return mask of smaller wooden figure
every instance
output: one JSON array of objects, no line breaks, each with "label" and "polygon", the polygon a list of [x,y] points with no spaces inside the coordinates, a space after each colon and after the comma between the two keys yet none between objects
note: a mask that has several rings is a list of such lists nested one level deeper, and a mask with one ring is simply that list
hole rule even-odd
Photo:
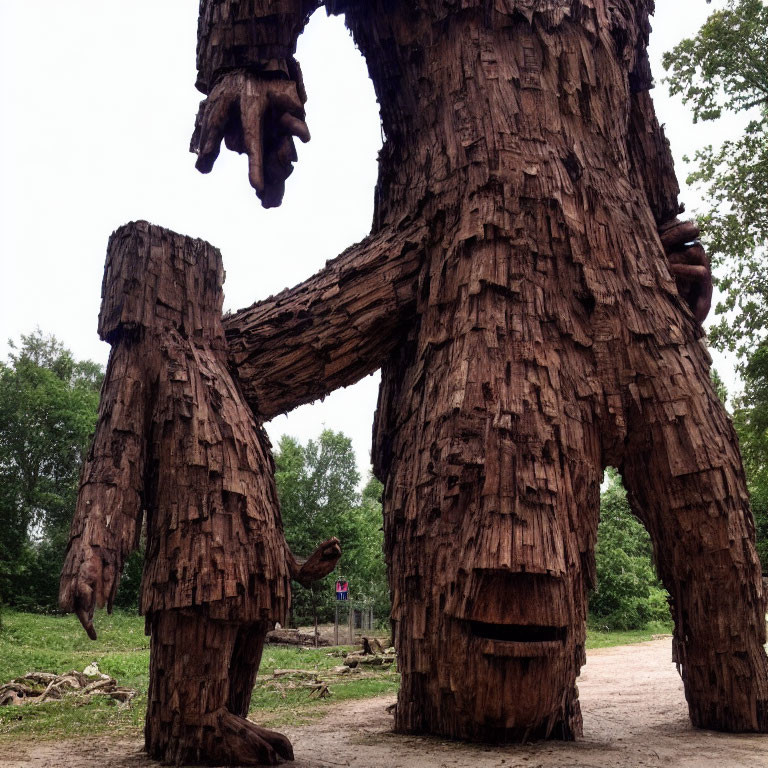
[{"label": "smaller wooden figure", "polygon": [[338,539],[326,540],[305,563],[297,560],[286,545],[274,481],[274,466],[266,434],[228,369],[222,315],[224,273],[220,252],[202,240],[187,238],[141,221],[120,227],[109,240],[98,332],[112,347],[102,392],[96,434],[82,474],[80,492],[61,583],[60,603],[64,610],[76,612],[92,639],[94,607],[113,604],[124,559],[139,545],[143,517],[146,521],[146,553],[140,606],[151,641],[150,689],[145,734],[146,749],[151,757],[175,763],[273,764],[292,757],[292,746],[284,735],[254,725],[246,717],[267,631],[286,618],[290,600],[290,578],[306,584],[332,571],[341,553]]}]

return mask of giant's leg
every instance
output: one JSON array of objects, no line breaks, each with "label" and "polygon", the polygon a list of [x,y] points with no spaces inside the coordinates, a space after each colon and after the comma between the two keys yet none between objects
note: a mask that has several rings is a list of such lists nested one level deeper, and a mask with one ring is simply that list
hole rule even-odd
[{"label": "giant's leg", "polygon": [[150,757],[170,763],[260,765],[275,765],[280,758],[293,759],[291,744],[282,735],[259,727],[226,708],[230,697],[230,671],[239,628],[237,623],[209,619],[201,612],[181,609],[156,612],[151,619],[151,650],[149,699],[145,731],[145,747]]},{"label": "giant's leg", "polygon": [[672,612],[675,624],[674,656],[681,669],[692,722],[697,727],[728,731],[768,731],[768,662],[763,646],[765,642],[765,599],[754,541],[754,527],[734,430],[710,383],[707,355],[695,341],[688,346],[646,349],[645,362],[640,362],[641,354],[634,354],[638,377],[627,400],[630,417],[629,441],[622,470],[634,512],[643,520],[651,536],[660,575],[672,598]]},{"label": "giant's leg", "polygon": [[[601,449],[588,378],[589,358],[529,310],[536,302],[501,291],[483,290],[478,294],[426,313],[419,333],[384,370],[376,426],[376,471],[384,480],[385,544],[392,597],[392,616],[401,682],[394,726],[399,730],[497,742],[547,738],[572,739],[582,731],[575,680],[584,658],[586,594],[593,577],[593,551],[598,519]],[[470,260],[457,256],[458,269]],[[522,289],[536,291],[531,280]],[[472,254],[480,264],[485,254]],[[452,277],[448,261],[446,282]]]}]

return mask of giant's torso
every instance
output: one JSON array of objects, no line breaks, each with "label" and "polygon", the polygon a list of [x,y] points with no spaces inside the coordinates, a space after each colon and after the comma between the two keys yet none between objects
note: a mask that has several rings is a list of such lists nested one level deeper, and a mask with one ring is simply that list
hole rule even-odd
[{"label": "giant's torso", "polygon": [[[393,460],[401,473],[423,462],[425,477],[441,462],[411,454],[412,420],[465,421],[454,428],[475,434],[484,381],[498,410],[495,425],[522,417],[526,402],[546,399],[552,416],[565,408],[559,392],[563,374],[589,391],[593,409],[614,414],[616,392],[593,379],[597,358],[632,343],[630,339],[652,337],[661,345],[680,342],[698,332],[669,274],[642,178],[629,148],[632,83],[649,77],[643,52],[651,2],[592,0],[378,0],[336,4],[365,57],[381,108],[385,142],[380,159],[373,230],[404,227],[423,218],[432,232],[421,276],[417,327],[385,370],[377,422],[376,461],[380,475],[388,475]],[[573,351],[571,370],[560,371],[566,348]],[[614,438],[620,440],[622,416],[617,414]],[[442,461],[457,447],[447,442]]]}]

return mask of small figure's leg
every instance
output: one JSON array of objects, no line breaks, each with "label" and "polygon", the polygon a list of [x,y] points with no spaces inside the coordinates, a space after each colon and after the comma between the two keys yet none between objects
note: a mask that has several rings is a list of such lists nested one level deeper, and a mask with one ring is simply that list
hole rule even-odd
[{"label": "small figure's leg", "polygon": [[266,623],[242,624],[238,631],[229,670],[229,688],[228,709],[234,714],[241,717],[247,717],[250,705],[251,697],[262,655],[266,636],[268,629]]},{"label": "small figure's leg", "polygon": [[284,736],[262,728],[227,709],[230,693],[230,677],[239,624],[211,619],[193,611],[184,609],[157,612],[151,619],[151,660],[149,698],[145,734],[145,748],[152,758],[176,764],[276,765],[282,758],[293,759],[292,747]]},{"label": "small figure's leg", "polygon": [[652,539],[659,573],[671,596],[672,613],[675,622],[674,658],[681,670],[692,723],[697,727],[736,732],[768,730],[768,662],[765,651],[765,598],[754,543],[754,530],[736,438],[728,418],[712,388],[704,352],[693,343],[684,352],[677,348],[657,349],[648,357],[655,369],[640,374],[629,401],[629,440],[622,470],[634,513],[644,522]]}]

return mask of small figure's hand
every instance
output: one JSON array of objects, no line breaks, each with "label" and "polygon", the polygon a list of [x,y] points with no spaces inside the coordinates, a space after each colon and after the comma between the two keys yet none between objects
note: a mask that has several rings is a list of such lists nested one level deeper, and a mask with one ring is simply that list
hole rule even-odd
[{"label": "small figure's hand", "polygon": [[62,609],[68,612],[74,612],[91,640],[97,640],[97,634],[93,624],[94,611],[98,604],[103,603],[105,594],[111,594],[111,585],[114,577],[110,573],[110,568],[105,568],[102,558],[98,553],[92,552],[82,562],[76,575],[69,579],[68,583],[62,583],[61,596],[60,602]]},{"label": "small figure's hand", "polygon": [[670,270],[676,281],[678,291],[691,309],[696,320],[701,324],[706,318],[711,307],[713,288],[709,259],[702,245],[698,240],[699,230],[695,222],[690,221],[684,222],[676,219],[661,226],[659,232],[663,246],[670,262]]},{"label": "small figure's hand", "polygon": [[291,564],[291,576],[302,585],[306,586],[324,577],[333,571],[342,553],[339,540],[334,537],[322,543],[307,560],[301,563],[294,558]]},{"label": "small figure's hand", "polygon": [[218,156],[222,139],[230,150],[247,154],[249,159],[249,181],[265,208],[276,207],[281,204],[285,189],[285,182],[293,170],[292,164],[297,158],[293,137],[298,137],[304,144],[311,139],[306,123],[302,97],[294,81],[285,79],[265,79],[246,71],[234,71],[226,74],[217,81],[207,98],[200,105],[190,149],[199,155],[195,167],[203,173],[210,172]]}]

